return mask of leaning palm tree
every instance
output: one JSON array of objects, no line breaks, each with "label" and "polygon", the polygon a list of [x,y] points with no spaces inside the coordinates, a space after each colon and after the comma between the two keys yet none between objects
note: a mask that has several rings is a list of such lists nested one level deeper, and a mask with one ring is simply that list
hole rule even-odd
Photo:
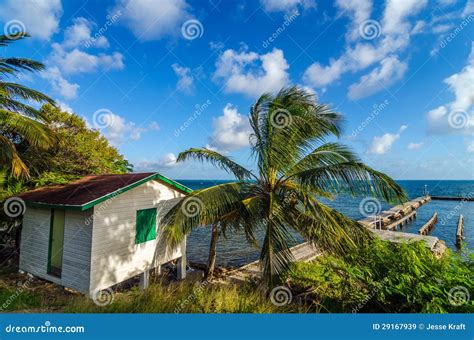
[{"label": "leaning palm tree", "polygon": [[275,95],[263,94],[251,108],[249,120],[253,131],[250,137],[250,147],[256,162],[256,172],[248,170],[222,154],[205,148],[187,150],[179,154],[178,161],[193,160],[208,161],[234,175],[237,181],[194,191],[171,209],[163,219],[165,235],[171,245],[178,243],[196,227],[213,225],[211,254],[215,254],[215,246],[218,235],[242,231],[250,242],[256,243],[259,235],[264,235],[261,243],[260,262],[263,272],[263,278],[268,282],[285,271],[293,259],[290,248],[294,243],[294,231],[323,250],[335,254],[343,254],[369,239],[368,232],[362,225],[324,204],[320,198],[330,198],[335,194],[345,192],[354,195],[374,196],[392,203],[406,199],[404,191],[394,180],[362,163],[348,148],[335,142],[326,142],[326,138],[333,136],[339,137],[341,133],[341,116],[325,105],[316,103],[312,95],[297,87],[283,89]]},{"label": "leaning palm tree", "polygon": [[[22,175],[28,176],[28,169],[20,157],[15,144],[24,141],[29,145],[41,147],[48,147],[53,141],[50,131],[44,123],[46,119],[40,111],[22,101],[54,104],[53,100],[47,96],[37,91],[11,81],[11,78],[18,77],[18,75],[25,71],[32,72],[37,72],[44,69],[44,65],[34,60],[22,58],[6,58],[0,57],[0,161],[2,167],[10,169],[11,173],[14,177],[18,177]],[[19,32],[14,35],[0,35],[0,47],[4,47],[18,40],[29,36],[23,32]]]}]

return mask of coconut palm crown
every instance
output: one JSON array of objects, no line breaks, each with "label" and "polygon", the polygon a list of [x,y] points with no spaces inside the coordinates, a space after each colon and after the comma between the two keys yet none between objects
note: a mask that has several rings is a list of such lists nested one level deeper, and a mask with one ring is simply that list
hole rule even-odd
[{"label": "coconut palm crown", "polygon": [[391,202],[406,200],[406,195],[402,188],[388,176],[365,165],[346,147],[336,142],[326,142],[327,138],[341,135],[341,116],[327,106],[316,102],[314,96],[297,87],[283,88],[277,95],[263,94],[251,108],[249,118],[252,131],[250,138],[250,147],[256,163],[256,172],[248,170],[228,157],[215,151],[204,148],[192,148],[179,154],[178,161],[192,160],[207,161],[235,176],[237,181],[218,185],[195,191],[175,205],[162,220],[166,237],[171,245],[178,243],[197,226],[219,225],[224,235],[236,231],[244,233],[250,242],[257,243],[257,235],[265,235],[261,241],[260,263],[263,270],[263,278],[268,282],[285,271],[293,259],[290,248],[294,243],[294,231],[324,251],[336,254],[346,253],[362,242],[369,239],[368,233],[362,225],[322,203],[321,198],[331,198],[335,194],[345,192],[354,195],[372,196]]},{"label": "coconut palm crown", "polygon": [[[10,79],[17,77],[23,72],[37,72],[43,70],[45,66],[41,63],[27,58],[4,57],[0,57],[0,158],[1,166],[9,168],[14,178],[23,175],[28,176],[28,169],[21,159],[16,148],[15,143],[25,139],[29,145],[34,145],[40,147],[47,147],[52,144],[53,139],[49,130],[44,123],[47,120],[43,116],[40,111],[22,101],[31,102],[55,104],[53,100],[47,96],[37,91],[11,81]],[[28,37],[28,34],[21,32],[9,35],[0,35],[0,47],[4,47],[22,38]]]}]

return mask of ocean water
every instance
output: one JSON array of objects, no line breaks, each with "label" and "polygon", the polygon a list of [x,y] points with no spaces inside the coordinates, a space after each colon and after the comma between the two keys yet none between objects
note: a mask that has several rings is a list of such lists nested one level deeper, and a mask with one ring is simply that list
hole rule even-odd
[{"label": "ocean water", "polygon": [[[465,240],[468,248],[472,249],[474,245],[474,202],[452,201],[431,201],[418,209],[416,219],[403,228],[402,232],[416,233],[421,226],[428,221],[434,212],[438,212],[438,222],[435,228],[430,234],[444,240],[449,248],[455,249],[455,236],[458,219],[460,214],[464,215],[465,223]],[[406,191],[411,199],[422,196],[426,187],[429,194],[435,196],[474,197],[474,181],[402,180],[398,182]],[[243,235],[233,235],[227,239],[222,239],[218,245],[217,261],[219,265],[235,267],[258,259],[259,249],[248,245]],[[206,263],[210,238],[209,228],[201,227],[192,232],[188,239],[188,257],[190,261]],[[324,203],[356,220],[364,218],[359,208],[360,202],[364,197],[354,198],[344,195],[339,195],[334,200]],[[180,180],[179,182],[193,189],[199,189],[215,185],[226,181],[200,180]],[[390,205],[381,202],[382,210],[390,209]],[[303,241],[296,235],[296,243]]]}]

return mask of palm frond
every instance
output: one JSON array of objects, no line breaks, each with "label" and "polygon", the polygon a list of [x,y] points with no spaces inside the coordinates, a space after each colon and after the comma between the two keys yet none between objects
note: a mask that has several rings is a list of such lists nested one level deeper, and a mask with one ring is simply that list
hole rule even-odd
[{"label": "palm frond", "polygon": [[177,161],[180,162],[191,159],[200,161],[201,162],[207,161],[215,166],[224,170],[229,173],[234,175],[239,181],[256,178],[251,172],[235,162],[230,158],[223,155],[215,151],[204,148],[192,148],[182,152],[178,156]]}]

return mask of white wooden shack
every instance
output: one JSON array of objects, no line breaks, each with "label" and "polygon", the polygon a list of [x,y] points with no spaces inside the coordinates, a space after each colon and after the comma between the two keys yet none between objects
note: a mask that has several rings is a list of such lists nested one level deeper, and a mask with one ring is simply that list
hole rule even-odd
[{"label": "white wooden shack", "polygon": [[184,278],[186,271],[186,241],[174,248],[167,246],[160,228],[160,219],[164,213],[191,190],[184,186],[157,173],[130,173],[132,174],[87,176],[70,184],[33,190],[19,196],[26,204],[26,210],[23,218],[19,269],[33,275],[92,296],[98,292],[138,275],[142,275],[142,282],[147,285],[149,271],[173,260],[177,260],[179,278]]}]

